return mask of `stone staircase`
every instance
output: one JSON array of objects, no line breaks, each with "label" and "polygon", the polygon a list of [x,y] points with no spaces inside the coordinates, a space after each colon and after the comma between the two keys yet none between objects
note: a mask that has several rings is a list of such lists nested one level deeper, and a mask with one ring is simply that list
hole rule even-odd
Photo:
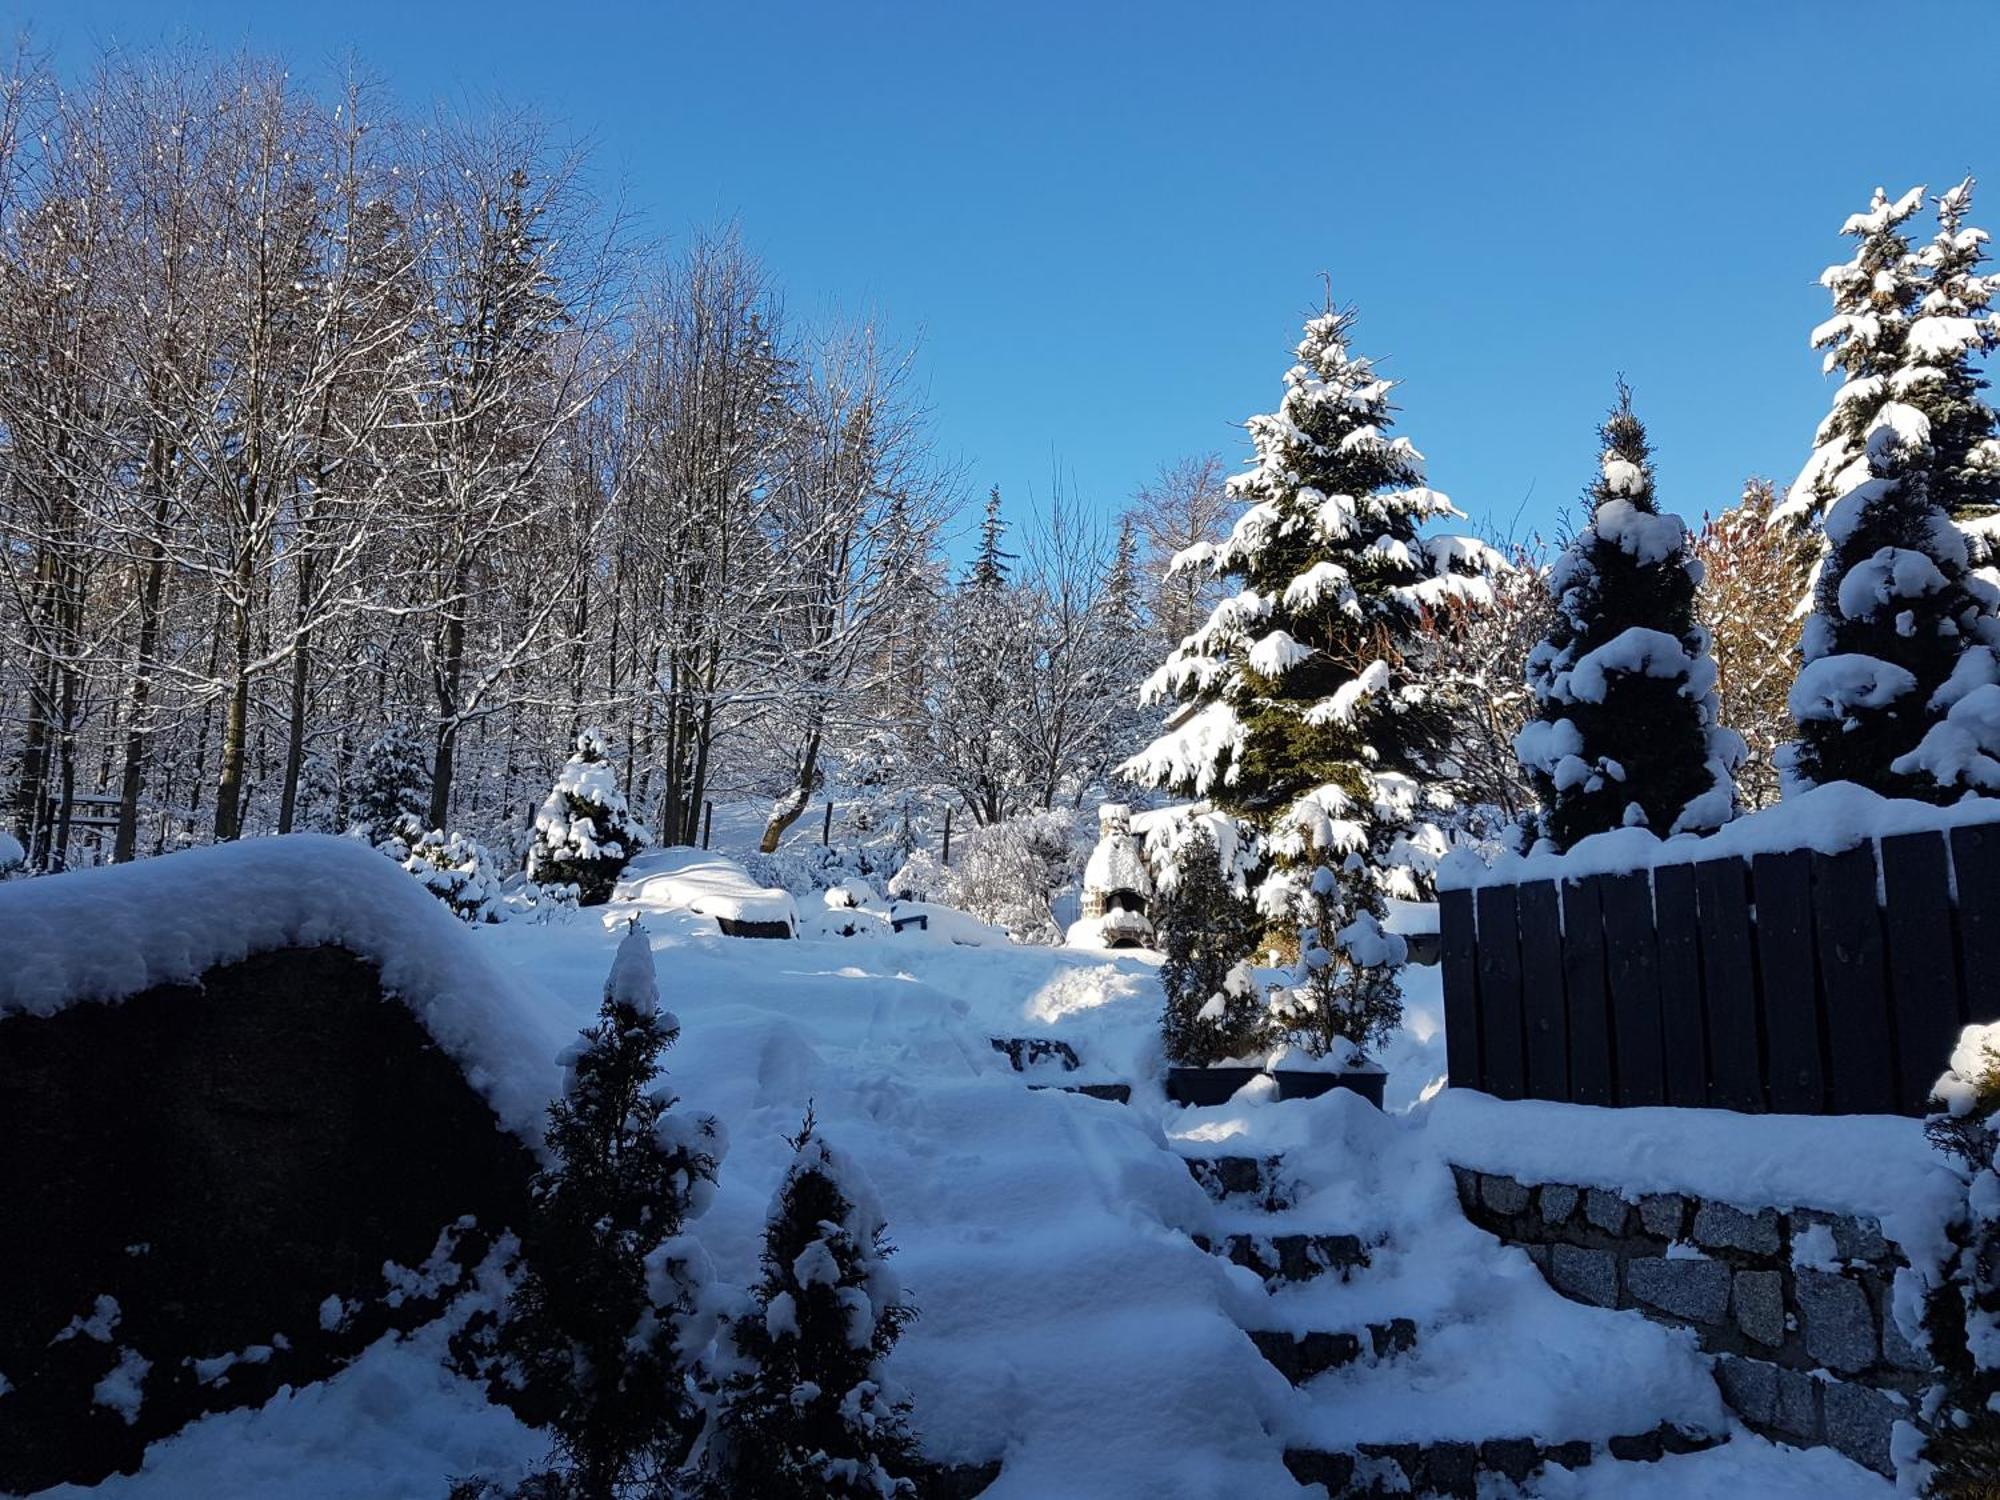
[{"label": "stone staircase", "polygon": [[[1455,1366],[1478,1327],[1479,1312],[1441,1312],[1418,1288],[1428,1285],[1420,1267],[1397,1264],[1409,1258],[1385,1226],[1323,1223],[1281,1155],[1199,1155],[1183,1150],[1189,1171],[1214,1203],[1214,1222],[1193,1237],[1201,1248],[1251,1273],[1263,1283],[1263,1303],[1244,1317],[1246,1336],[1293,1388],[1293,1406],[1281,1428],[1287,1467],[1303,1485],[1321,1485],[1334,1500],[1377,1495],[1476,1497],[1484,1475],[1522,1483],[1551,1463],[1572,1469],[1591,1464],[1643,1462],[1715,1445],[1727,1436],[1721,1419],[1676,1422],[1660,1411],[1609,1432],[1632,1403],[1604,1411],[1576,1435],[1476,1430],[1477,1414],[1459,1409],[1460,1394],[1447,1379],[1440,1388],[1421,1357],[1428,1338],[1447,1338],[1450,1348],[1439,1362]],[[1485,1258],[1496,1285],[1520,1296],[1527,1280],[1496,1246]],[[1471,1339],[1479,1357],[1505,1367],[1510,1357],[1505,1330],[1494,1328],[1490,1339]],[[1593,1393],[1576,1388],[1541,1406],[1589,1409]],[[1561,1367],[1521,1373],[1528,1384],[1563,1380]],[[1648,1335],[1621,1321],[1606,1330],[1616,1336]],[[1370,1430],[1368,1412],[1385,1414],[1380,1430]],[[1571,1309],[1572,1314],[1614,1319],[1614,1314]],[[1477,1287],[1459,1303],[1480,1304]],[[1537,1286],[1526,1295],[1553,1296]]]}]

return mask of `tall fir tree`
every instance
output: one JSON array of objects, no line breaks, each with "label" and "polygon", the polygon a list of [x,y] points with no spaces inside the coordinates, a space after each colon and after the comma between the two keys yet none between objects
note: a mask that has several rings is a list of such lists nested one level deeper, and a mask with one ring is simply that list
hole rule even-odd
[{"label": "tall fir tree", "polygon": [[679,1036],[677,1018],[660,1007],[653,956],[645,930],[634,923],[621,942],[604,989],[599,1019],[567,1054],[565,1092],[550,1108],[546,1138],[551,1164],[535,1178],[521,1274],[498,1337],[499,1373],[527,1419],[552,1429],[563,1468],[565,1500],[614,1500],[627,1495],[654,1495],[684,1460],[703,1415],[691,1375],[705,1338],[700,1330],[706,1262],[683,1230],[706,1209],[725,1147],[720,1125],[709,1116],[680,1113],[660,1081],[660,1058]]},{"label": "tall fir tree", "polygon": [[[2000,536],[2000,417],[1982,395],[1988,383],[1973,361],[2000,346],[2000,315],[1992,311],[1992,298],[2000,277],[1982,273],[1988,235],[1967,223],[1975,180],[1969,177],[1935,199],[1939,232],[1916,257],[1924,272],[1924,288],[1908,335],[1909,397],[1930,419],[1932,451],[1931,486],[1933,501],[1968,534],[1978,563],[1991,565]],[[1936,371],[1934,379],[1916,372]]]},{"label": "tall fir tree", "polygon": [[980,526],[978,547],[968,577],[969,585],[981,590],[995,590],[1005,586],[1010,576],[1010,565],[1016,558],[1004,549],[1006,523],[1002,515],[1000,490],[996,484],[990,490]]},{"label": "tall fir tree", "polygon": [[1464,550],[1450,538],[1420,536],[1426,521],[1460,514],[1424,482],[1421,456],[1405,436],[1390,437],[1392,384],[1347,348],[1353,314],[1329,310],[1307,322],[1279,411],[1250,419],[1256,466],[1230,480],[1230,493],[1247,505],[1225,541],[1181,553],[1180,565],[1207,566],[1235,585],[1144,686],[1149,701],[1181,700],[1168,728],[1123,768],[1140,782],[1213,801],[1259,826],[1277,862],[1257,893],[1265,918],[1325,933],[1329,962],[1343,972],[1381,962],[1395,945],[1378,943],[1384,891],[1400,874],[1391,855],[1448,771],[1448,716],[1441,701],[1405,670],[1405,655],[1426,609],[1465,591]]},{"label": "tall fir tree", "polygon": [[367,745],[350,775],[346,798],[350,811],[350,832],[377,845],[422,834],[430,799],[428,756],[416,734],[405,724],[392,724]]},{"label": "tall fir tree", "polygon": [[891,1253],[882,1208],[856,1167],[817,1133],[809,1110],[767,1220],[760,1281],[747,1314],[733,1321],[727,1337],[734,1356],[700,1460],[699,1500],[886,1500],[915,1494],[916,1443],[908,1422],[910,1402],[886,1371],[885,1360],[914,1312],[886,1261]]},{"label": "tall fir tree", "polygon": [[1682,519],[1658,509],[1649,441],[1621,380],[1616,404],[1600,429],[1600,470],[1587,495],[1591,518],[1551,569],[1549,582],[1555,605],[1549,637],[1529,655],[1527,673],[1537,710],[1515,742],[1541,802],[1536,832],[1559,850],[1582,837],[1620,827],[1643,826],[1661,835],[1712,830],[1736,815],[1733,773],[1745,753],[1741,738],[1720,726],[1708,632],[1695,620],[1695,598],[1701,572]]},{"label": "tall fir tree", "polygon": [[527,858],[527,876],[542,885],[574,885],[579,905],[598,905],[609,899],[620,872],[646,842],[645,831],[629,811],[610,762],[605,741],[597,730],[587,728],[578,734],[573,752],[535,819],[535,836]]},{"label": "tall fir tree", "polygon": [[[1891,202],[1878,187],[1867,212],[1850,216],[1842,231],[1860,241],[1854,258],[1825,272],[1836,314],[1815,333],[1815,343],[1829,346],[1826,365],[1847,375],[1787,506],[1797,513],[1808,498],[1815,502],[1824,549],[1813,583],[1813,608],[1800,637],[1801,668],[1788,697],[1798,736],[1788,752],[1789,785],[1797,789],[1846,780],[1886,795],[1950,801],[1979,742],[1993,736],[1975,730],[1990,694],[1975,696],[1958,725],[1929,736],[1971,696],[2000,678],[1992,648],[2000,634],[1993,587],[1970,573],[1967,541],[1941,505],[1971,455],[1962,437],[1972,424],[1963,405],[1969,374],[1957,369],[1976,342],[1968,320],[1925,311],[1924,267],[1902,231],[1923,200],[1920,187]],[[1960,454],[1939,451],[1940,434],[1961,445]]]}]

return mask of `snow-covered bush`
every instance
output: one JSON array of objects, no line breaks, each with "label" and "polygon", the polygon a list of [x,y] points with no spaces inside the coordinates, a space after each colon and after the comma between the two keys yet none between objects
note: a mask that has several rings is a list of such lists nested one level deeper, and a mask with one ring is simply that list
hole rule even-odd
[{"label": "snow-covered bush", "polygon": [[1648,440],[1621,382],[1617,403],[1600,429],[1600,472],[1590,491],[1591,518],[1549,572],[1554,608],[1548,638],[1528,654],[1527,677],[1537,708],[1516,736],[1516,749],[1541,802],[1536,831],[1559,849],[1612,828],[1643,825],[1660,834],[1712,831],[1738,810],[1733,774],[1743,757],[1743,740],[1720,725],[1708,633],[1695,619],[1694,606],[1701,570],[1682,519],[1657,508]]},{"label": "snow-covered bush", "polygon": [[498,1334],[496,1375],[528,1420],[551,1428],[573,1494],[599,1500],[679,1466],[702,1419],[689,1372],[707,1337],[700,1326],[706,1260],[683,1228],[707,1208],[726,1144],[714,1118],[678,1112],[660,1080],[660,1058],[679,1036],[678,1020],[660,1007],[652,952],[644,929],[634,924],[621,942],[605,985],[599,1019],[565,1055],[565,1092],[550,1108],[546,1140],[552,1161],[535,1179],[520,1275]]},{"label": "snow-covered bush", "polygon": [[1918,1451],[1898,1453],[1906,1489],[1934,1496],[1967,1496],[2000,1493],[2000,1297],[2000,1129],[2000,1025],[1974,1025],[1963,1030],[1947,1070],[1934,1087],[1926,1128],[1934,1145],[1954,1159],[1969,1177],[1964,1220],[1952,1228],[1953,1252],[1944,1277],[1925,1302],[1922,1332],[1942,1377],[1923,1403],[1925,1436]]},{"label": "snow-covered bush", "polygon": [[973,831],[958,848],[955,865],[946,867],[928,850],[915,851],[889,882],[889,893],[896,898],[958,907],[985,922],[1005,928],[1023,943],[1060,943],[1063,929],[1055,914],[1055,898],[1075,884],[1091,846],[1078,838],[1088,831],[1073,809],[1049,809],[1032,811]]},{"label": "snow-covered bush", "polygon": [[1331,1057],[1344,1062],[1343,1049],[1362,1049],[1386,1040],[1401,1020],[1402,1008],[1397,972],[1407,960],[1405,939],[1384,929],[1383,898],[1371,882],[1357,878],[1351,863],[1344,881],[1331,867],[1320,865],[1293,897],[1300,949],[1289,983],[1273,995],[1278,1022],[1291,1042],[1315,1058]]},{"label": "snow-covered bush", "polygon": [[1163,1039],[1168,1062],[1182,1066],[1207,1066],[1267,1051],[1273,1032],[1268,1004],[1243,965],[1255,946],[1259,923],[1254,907],[1223,867],[1213,834],[1204,823],[1196,823],[1191,836],[1177,846],[1171,880],[1156,898],[1153,923],[1165,958],[1159,973],[1164,996]]},{"label": "snow-covered bush", "polygon": [[431,782],[428,759],[415,733],[406,725],[392,724],[368,745],[351,771],[346,797],[351,832],[378,846],[395,837],[407,842],[406,825],[424,828],[429,809]]},{"label": "snow-covered bush", "polygon": [[19,841],[10,833],[0,829],[0,879],[22,873],[26,866],[26,851]]},{"label": "snow-covered bush", "polygon": [[598,731],[588,728],[578,735],[574,751],[535,818],[535,838],[528,855],[527,873],[536,883],[575,886],[580,906],[598,905],[608,899],[624,866],[646,843],[644,828],[631,816],[608,759],[605,741]]},{"label": "snow-covered bush", "polygon": [[473,924],[496,923],[504,920],[502,877],[490,853],[478,841],[463,833],[432,830],[419,832],[406,823],[403,843],[408,849],[401,865],[453,911],[460,920]]},{"label": "snow-covered bush", "polygon": [[729,1325],[724,1385],[700,1461],[699,1500],[884,1500],[916,1494],[910,1474],[919,1462],[905,1393],[891,1381],[884,1362],[914,1311],[889,1267],[885,1219],[873,1191],[854,1165],[819,1136],[809,1112],[767,1220],[760,1278],[751,1307]]}]

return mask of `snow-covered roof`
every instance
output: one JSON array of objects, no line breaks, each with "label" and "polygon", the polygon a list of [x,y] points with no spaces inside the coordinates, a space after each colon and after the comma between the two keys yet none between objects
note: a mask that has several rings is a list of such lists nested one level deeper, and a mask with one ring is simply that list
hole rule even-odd
[{"label": "snow-covered roof", "polygon": [[[546,1105],[560,1089],[561,1075],[538,1002],[518,980],[489,963],[443,904],[383,855],[357,840],[296,833],[180,852],[143,861],[0,884],[0,1014],[50,1015],[79,1002],[117,1002],[162,984],[190,983],[214,967],[287,948],[336,945],[378,965],[384,989],[406,1005],[512,1132],[539,1144]],[[269,1001],[280,1008],[288,999],[280,992]]]},{"label": "snow-covered roof", "polygon": [[1127,891],[1143,896],[1152,894],[1152,882],[1140,839],[1129,833],[1113,833],[1104,837],[1096,844],[1085,866],[1082,882],[1084,890],[1103,892]]}]

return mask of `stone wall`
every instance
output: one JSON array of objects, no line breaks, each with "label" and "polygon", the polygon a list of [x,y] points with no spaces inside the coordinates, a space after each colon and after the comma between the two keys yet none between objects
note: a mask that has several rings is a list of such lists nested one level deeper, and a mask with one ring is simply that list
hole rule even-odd
[{"label": "stone wall", "polygon": [[1703,1349],[1716,1356],[1715,1374],[1725,1400],[1749,1427],[1782,1442],[1830,1446],[1883,1474],[1893,1474],[1889,1439],[1895,1421],[1912,1419],[1916,1397],[1932,1378],[1929,1360],[1903,1338],[1890,1311],[1894,1275],[1908,1264],[1874,1219],[1815,1211],[1735,1206],[1676,1193],[1629,1197],[1605,1188],[1562,1184],[1527,1185],[1513,1178],[1455,1167],[1460,1200],[1470,1221],[1525,1249],[1555,1290],[1573,1300],[1607,1308],[1627,1308],[1695,1332]]}]

